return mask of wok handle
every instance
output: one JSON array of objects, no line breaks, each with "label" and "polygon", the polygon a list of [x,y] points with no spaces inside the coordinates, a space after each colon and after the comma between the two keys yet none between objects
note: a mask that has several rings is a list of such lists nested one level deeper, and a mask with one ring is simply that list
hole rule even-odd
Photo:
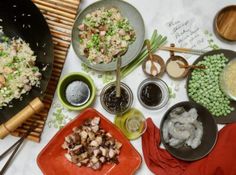
[{"label": "wok handle", "polygon": [[28,106],[27,106],[19,112],[9,120],[5,123],[1,125],[0,126],[0,139],[2,139],[9,134],[19,127],[19,126],[29,118],[35,114],[37,112],[38,112],[43,109],[44,105],[41,100],[37,97],[32,101],[30,102]]}]

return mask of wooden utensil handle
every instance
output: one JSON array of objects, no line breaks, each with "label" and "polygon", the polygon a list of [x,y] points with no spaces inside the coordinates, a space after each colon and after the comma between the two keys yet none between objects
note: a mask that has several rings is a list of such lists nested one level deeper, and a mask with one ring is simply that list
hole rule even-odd
[{"label": "wooden utensil handle", "polygon": [[0,126],[0,139],[2,139],[10,133],[14,131],[17,128],[25,121],[37,112],[38,112],[43,109],[44,106],[41,100],[37,97],[32,102],[18,113],[5,123]]}]

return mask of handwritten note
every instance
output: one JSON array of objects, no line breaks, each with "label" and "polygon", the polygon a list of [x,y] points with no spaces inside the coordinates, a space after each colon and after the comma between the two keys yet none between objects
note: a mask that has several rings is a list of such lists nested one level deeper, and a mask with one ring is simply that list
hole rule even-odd
[{"label": "handwritten note", "polygon": [[206,40],[202,30],[200,28],[195,18],[182,18],[178,17],[180,18],[174,19],[174,18],[170,20],[166,23],[166,27],[167,27],[170,34],[173,38],[176,45],[176,46],[181,47],[187,48],[204,49],[208,47],[207,38]]}]

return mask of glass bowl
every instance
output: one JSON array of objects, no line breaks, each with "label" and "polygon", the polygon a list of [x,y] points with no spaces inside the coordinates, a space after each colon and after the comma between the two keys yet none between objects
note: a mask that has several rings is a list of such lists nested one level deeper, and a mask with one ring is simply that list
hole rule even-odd
[{"label": "glass bowl", "polygon": [[115,120],[114,122],[117,127],[120,128],[123,133],[128,139],[133,140],[134,140],[140,137],[146,131],[147,127],[146,119],[140,111],[134,108],[132,108],[129,110],[121,115],[116,115]]},{"label": "glass bowl", "polygon": [[[124,92],[127,97],[127,101],[125,107],[121,107],[119,110],[117,107],[122,105],[123,103],[124,105],[124,101],[119,101],[118,98],[115,97],[115,89],[116,85],[115,82],[114,82],[107,84],[102,90],[100,96],[100,101],[104,109],[108,112],[112,114],[121,114],[129,110],[132,105],[133,101],[133,94],[131,90],[125,83],[121,82],[121,98],[122,96],[122,91]],[[108,97],[109,99],[106,98]],[[110,102],[113,101],[112,103]],[[109,92],[110,91],[112,92]],[[112,95],[109,95],[110,94]]]},{"label": "glass bowl", "polygon": [[[167,85],[163,80],[156,78],[149,78],[145,80],[139,85],[137,94],[139,102],[141,103],[141,105],[148,109],[155,110],[157,110],[163,108],[167,103],[169,99],[169,89]],[[146,85],[148,85],[149,84],[154,84],[158,86],[160,88],[161,94],[162,95],[160,101],[157,105],[153,106],[148,105],[142,100],[141,95],[142,91]]]}]

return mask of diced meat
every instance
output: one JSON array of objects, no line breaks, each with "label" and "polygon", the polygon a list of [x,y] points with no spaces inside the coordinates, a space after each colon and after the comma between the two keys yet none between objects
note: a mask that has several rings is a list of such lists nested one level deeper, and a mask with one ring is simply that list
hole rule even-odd
[{"label": "diced meat", "polygon": [[3,69],[3,73],[8,74],[12,73],[14,71],[12,69],[8,67],[4,67]]},{"label": "diced meat", "polygon": [[90,146],[98,147],[99,145],[97,141],[95,140],[93,140],[90,144]]},{"label": "diced meat", "polygon": [[80,134],[82,140],[86,140],[88,135],[88,133],[84,131],[83,130]]},{"label": "diced meat", "polygon": [[85,26],[86,25],[82,24],[78,26],[79,30],[84,31],[85,30]]},{"label": "diced meat", "polygon": [[94,140],[95,138],[95,134],[93,132],[89,132],[88,135],[90,140]]},{"label": "diced meat", "polygon": [[106,158],[104,157],[100,157],[99,159],[103,164],[106,160]]},{"label": "diced meat", "polygon": [[25,91],[30,91],[32,87],[33,86],[31,86],[27,84],[25,84],[23,88],[24,88]]},{"label": "diced meat", "polygon": [[124,36],[126,33],[124,29],[120,29],[118,33],[120,34],[118,35]]},{"label": "diced meat", "polygon": [[80,163],[84,165],[86,165],[89,161],[88,157],[87,159],[82,160]]},{"label": "diced meat", "polygon": [[91,124],[92,126],[99,125],[100,119],[99,117],[95,117],[95,118],[91,120]]},{"label": "diced meat", "polygon": [[98,162],[96,163],[91,167],[95,170],[97,170],[101,168],[101,164],[102,163]]},{"label": "diced meat", "polygon": [[102,155],[105,156],[107,156],[108,151],[109,150],[102,147],[98,148],[102,151]]},{"label": "diced meat", "polygon": [[101,36],[105,36],[106,35],[106,31],[100,31],[99,35]]},{"label": "diced meat", "polygon": [[115,144],[115,148],[117,149],[119,149],[123,146],[122,145],[120,142],[116,141]]},{"label": "diced meat", "polygon": [[102,137],[101,136],[97,136],[95,140],[98,144],[98,146],[102,144]]},{"label": "diced meat", "polygon": [[97,157],[93,156],[91,159],[91,162],[94,164],[98,162],[99,161]]},{"label": "diced meat", "polygon": [[71,162],[72,162],[72,159],[70,154],[66,153],[65,156],[67,159],[68,160]]},{"label": "diced meat", "polygon": [[73,128],[73,133],[64,138],[65,140],[61,147],[69,152],[65,154],[66,159],[71,162],[79,166],[85,166],[90,167],[95,170],[100,169],[102,165],[106,162],[111,163],[118,163],[117,155],[119,155],[122,144],[113,138],[112,135],[99,127],[100,120],[99,116],[92,119],[86,120],[82,126]]},{"label": "diced meat", "polygon": [[94,156],[97,157],[97,154],[98,156],[101,152],[101,150],[100,149],[97,149],[93,151]]},{"label": "diced meat", "polygon": [[109,154],[108,152],[109,158],[113,158],[116,154],[116,153],[113,149],[109,149]]},{"label": "diced meat", "polygon": [[96,125],[92,127],[91,126],[92,131],[96,133],[99,129],[99,127],[100,126]]},{"label": "diced meat", "polygon": [[0,75],[0,88],[4,86],[5,84],[5,79],[3,75]]}]

